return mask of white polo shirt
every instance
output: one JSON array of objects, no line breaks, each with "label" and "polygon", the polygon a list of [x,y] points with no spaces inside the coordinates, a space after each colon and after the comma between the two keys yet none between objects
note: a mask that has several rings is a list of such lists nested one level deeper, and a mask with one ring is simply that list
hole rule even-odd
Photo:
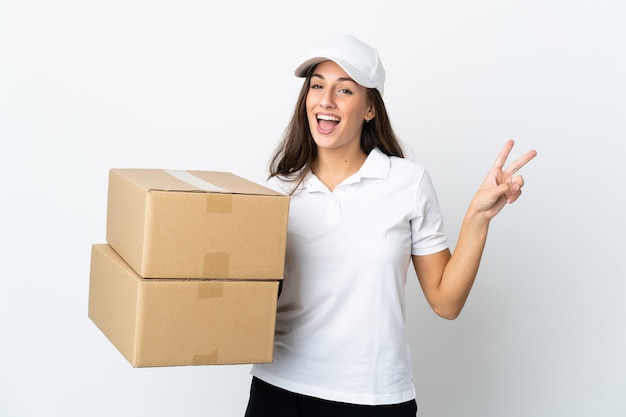
[{"label": "white polo shirt", "polygon": [[[344,181],[332,192],[313,174],[309,173],[291,199],[288,228],[287,252],[283,290],[278,302],[274,355],[273,363],[253,365],[251,373],[255,376],[273,385],[298,393],[334,401],[371,405],[401,403],[415,398],[412,375],[410,350],[405,335],[405,283],[411,255],[427,255],[446,249],[447,243],[435,190],[425,169],[415,162],[396,157],[388,157],[376,148],[370,154],[359,171]],[[273,187],[288,192],[291,183],[275,180]]]}]

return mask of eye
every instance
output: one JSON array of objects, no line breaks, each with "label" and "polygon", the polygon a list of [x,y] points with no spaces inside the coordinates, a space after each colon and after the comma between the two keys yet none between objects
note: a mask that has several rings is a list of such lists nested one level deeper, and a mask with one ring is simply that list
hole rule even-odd
[{"label": "eye", "polygon": [[323,87],[319,84],[313,83],[310,84],[310,89],[320,89]]},{"label": "eye", "polygon": [[343,88],[338,90],[340,93],[348,95],[353,95],[352,90],[351,90],[347,88]]}]

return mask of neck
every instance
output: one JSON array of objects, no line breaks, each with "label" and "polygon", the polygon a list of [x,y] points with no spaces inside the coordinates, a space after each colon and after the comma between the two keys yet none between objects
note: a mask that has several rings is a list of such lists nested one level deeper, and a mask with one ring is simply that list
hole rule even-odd
[{"label": "neck", "polygon": [[313,163],[311,167],[313,172],[331,191],[344,180],[358,171],[366,160],[367,156],[359,147],[358,150],[352,151],[329,150],[318,148],[317,158]]}]

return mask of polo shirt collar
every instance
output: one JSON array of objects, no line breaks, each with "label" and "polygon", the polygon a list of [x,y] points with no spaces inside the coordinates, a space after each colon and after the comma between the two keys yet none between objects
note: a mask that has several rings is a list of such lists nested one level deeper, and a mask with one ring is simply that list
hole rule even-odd
[{"label": "polo shirt collar", "polygon": [[361,178],[375,178],[384,179],[388,177],[390,168],[390,161],[389,157],[377,148],[374,148],[370,153],[362,166],[358,172]]},{"label": "polo shirt collar", "polygon": [[[375,178],[384,179],[388,177],[390,169],[390,158],[376,147],[370,153],[361,167],[359,171],[344,181],[343,185],[345,185],[360,182],[362,178]],[[312,173],[310,172],[306,174],[304,181],[304,185],[308,192],[327,191],[326,186]]]}]

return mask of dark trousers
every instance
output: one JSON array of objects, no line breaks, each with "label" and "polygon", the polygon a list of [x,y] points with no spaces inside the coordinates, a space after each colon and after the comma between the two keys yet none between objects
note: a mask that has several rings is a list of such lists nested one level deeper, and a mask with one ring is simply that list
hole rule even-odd
[{"label": "dark trousers", "polygon": [[245,417],[415,417],[417,413],[417,403],[413,400],[400,404],[372,406],[351,404],[324,400],[291,392],[271,385],[253,376],[250,392],[250,397]]}]

